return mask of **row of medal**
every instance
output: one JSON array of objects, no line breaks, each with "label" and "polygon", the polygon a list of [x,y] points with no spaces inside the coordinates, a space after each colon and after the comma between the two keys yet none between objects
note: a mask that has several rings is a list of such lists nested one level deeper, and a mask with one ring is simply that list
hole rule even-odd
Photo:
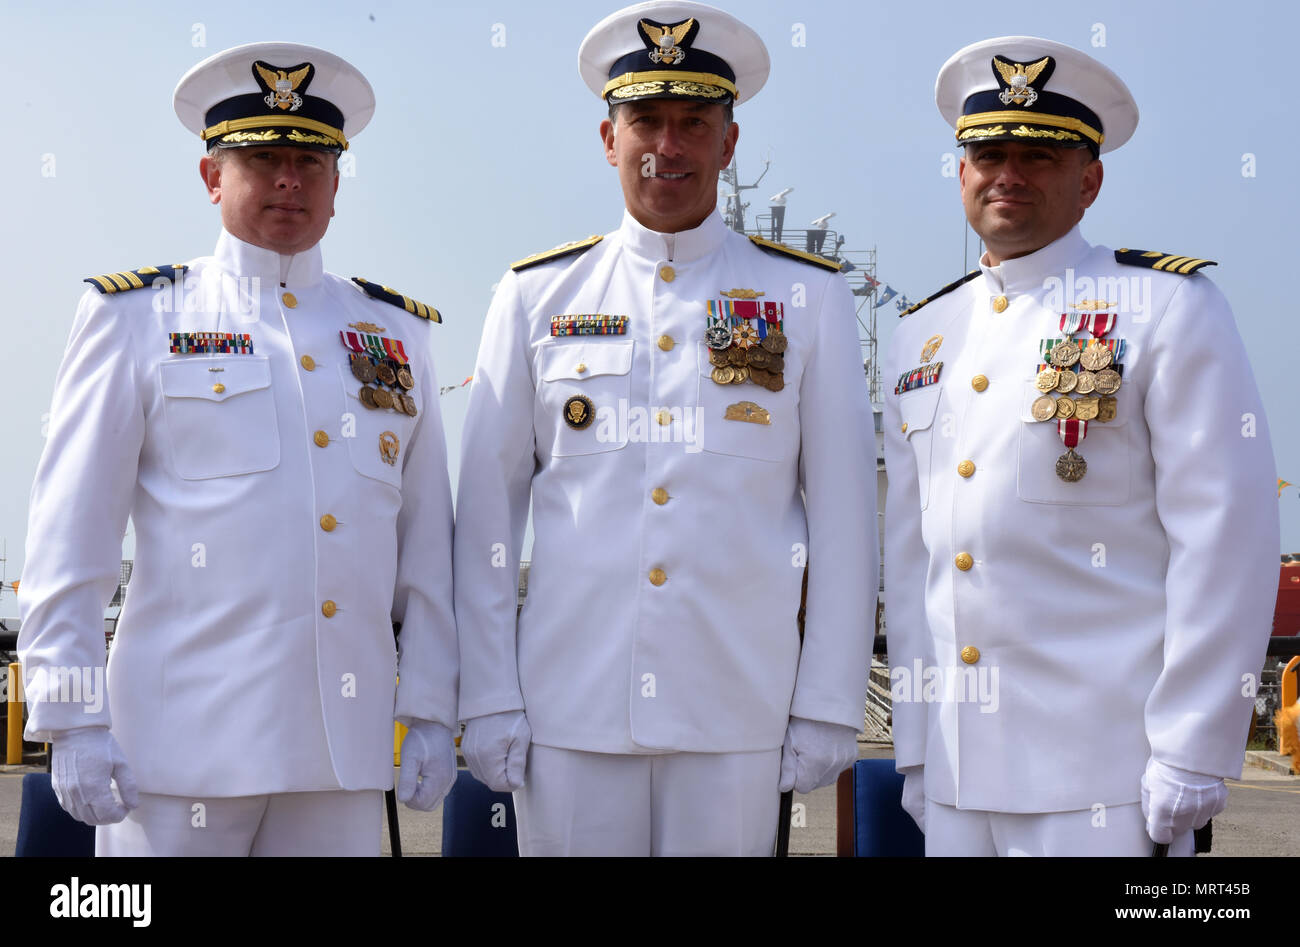
[{"label": "row of medal", "polygon": [[[1040,361],[1037,367],[1036,386],[1043,393],[1031,405],[1031,414],[1035,421],[1057,420],[1058,434],[1067,448],[1056,464],[1057,475],[1066,482],[1077,482],[1086,475],[1087,461],[1074,450],[1086,436],[1088,422],[1106,423],[1116,418],[1118,401],[1114,396],[1121,387],[1123,367],[1120,363],[1125,351],[1124,339],[1105,339],[1115,324],[1116,314],[1094,313],[1066,313],[1061,315],[1060,326],[1064,337],[1040,341]],[[1082,328],[1093,337],[1076,342],[1072,336]]]},{"label": "row of medal", "polygon": [[[409,393],[414,387],[414,379],[401,341],[384,338],[374,334],[339,331],[345,347],[351,351],[350,364],[352,374],[363,384],[357,396],[367,408],[372,410],[389,409],[414,417],[418,414],[417,404]],[[350,328],[383,330],[366,324],[350,324]]]},{"label": "row of medal", "polygon": [[784,354],[789,341],[783,333],[783,303],[761,302],[750,299],[734,300],[711,300],[708,304],[708,319],[705,336],[712,366],[711,380],[720,385],[735,385],[752,382],[772,392],[781,392],[784,387]]}]

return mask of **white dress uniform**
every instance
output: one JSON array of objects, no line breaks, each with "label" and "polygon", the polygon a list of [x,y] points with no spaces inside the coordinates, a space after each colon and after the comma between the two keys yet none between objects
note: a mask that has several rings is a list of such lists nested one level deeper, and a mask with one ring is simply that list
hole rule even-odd
[{"label": "white dress uniform", "polygon": [[[28,681],[56,668],[103,666],[102,610],[117,585],[122,534],[129,513],[136,531],[136,563],[108,665],[109,702],[98,712],[28,685],[29,740],[52,740],[69,728],[110,725],[144,793],[220,797],[327,790],[383,790],[393,786],[393,718],[454,724],[457,666],[449,559],[452,515],[429,322],[372,298],[350,281],[322,271],[320,245],[289,258],[245,243],[223,231],[214,256],[193,261],[176,283],[106,294],[91,288],[82,299],[56,383],[49,436],[32,493],[27,559],[21,588],[23,664]],[[409,354],[418,415],[363,408],[341,336],[354,323],[377,323]],[[173,354],[172,333],[247,335],[250,352]],[[387,431],[398,441],[394,463],[385,462],[380,441]],[[402,622],[400,665],[392,622]]]},{"label": "white dress uniform", "polygon": [[[488,312],[467,414],[458,500],[456,610],[462,651],[461,718],[526,709],[535,744],[610,754],[779,752],[791,715],[861,728],[877,569],[870,411],[860,364],[852,296],[837,273],[760,248],[725,226],[716,211],[694,230],[670,236],[649,231],[626,213],[621,228],[586,250],[505,275]],[[784,309],[784,389],[714,383],[706,342],[707,303],[736,288],[755,290]],[[623,335],[551,335],[553,315],[606,314],[627,317]],[[515,580],[531,492],[535,539],[526,600],[517,624]],[[595,418],[582,429],[565,422],[566,406],[576,397],[588,399]],[[805,555],[810,564],[805,638],[801,652],[796,623]],[[748,401],[765,411],[770,424],[727,419],[729,406]],[[775,767],[770,790],[775,817]]]},{"label": "white dress uniform", "polygon": [[[1136,804],[1148,757],[1197,773],[1236,778],[1270,626],[1278,535],[1273,460],[1263,408],[1227,302],[1203,274],[1176,275],[1175,266],[1206,262],[1155,254],[1171,271],[1119,264],[1112,250],[1088,245],[1076,229],[1037,252],[990,267],[906,317],[894,335],[887,361],[891,379],[921,366],[922,351],[939,342],[926,365],[941,364],[937,381],[885,398],[886,462],[890,473],[885,554],[889,649],[894,678],[893,730],[899,768],[923,764],[926,798],[943,806],[1000,813],[1048,813]],[[1113,421],[1092,421],[1076,450],[1088,463],[1082,480],[1066,483],[1055,470],[1065,449],[1054,420],[1033,419],[1040,340],[1061,337],[1060,319],[1083,298],[1108,302],[1118,319],[1108,338],[1124,340],[1122,380]],[[1150,854],[1149,839],[1112,839],[1110,851]],[[958,683],[946,694],[922,686],[929,668]]]}]

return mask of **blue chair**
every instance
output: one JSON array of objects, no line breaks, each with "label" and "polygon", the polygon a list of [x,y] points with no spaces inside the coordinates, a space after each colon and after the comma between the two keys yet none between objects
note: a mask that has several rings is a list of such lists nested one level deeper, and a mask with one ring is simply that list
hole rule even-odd
[{"label": "blue chair", "polygon": [[894,759],[859,759],[852,767],[841,774],[837,788],[837,855],[845,857],[924,857],[924,837],[910,816],[900,807],[904,777],[896,773]]},{"label": "blue chair", "polygon": [[77,820],[65,812],[59,804],[52,787],[50,774],[46,773],[28,773],[23,776],[21,805],[15,853],[16,857],[93,857],[95,853],[95,828]]},{"label": "blue chair", "polygon": [[453,787],[443,802],[442,840],[441,853],[443,857],[518,857],[517,827],[511,793],[495,793],[465,770],[459,770]]}]

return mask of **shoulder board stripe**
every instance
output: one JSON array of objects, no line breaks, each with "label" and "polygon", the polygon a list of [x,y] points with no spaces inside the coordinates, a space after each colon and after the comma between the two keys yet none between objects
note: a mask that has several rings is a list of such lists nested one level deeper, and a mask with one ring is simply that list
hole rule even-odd
[{"label": "shoulder board stripe", "polygon": [[187,268],[183,263],[158,267],[148,266],[132,271],[122,271],[86,278],[82,281],[92,284],[102,294],[109,294],[143,288],[151,284],[155,278],[174,280],[183,274]]},{"label": "shoulder board stripe", "polygon": [[585,239],[564,244],[548,250],[531,255],[515,262],[510,266],[513,271],[518,272],[536,265],[588,250],[603,239],[603,235],[593,235]]},{"label": "shoulder board stripe", "polygon": [[441,324],[441,314],[435,308],[396,291],[389,287],[371,283],[361,277],[353,277],[352,281],[362,289],[370,297],[403,309],[411,314]]},{"label": "shoulder board stripe", "polygon": [[1215,261],[1187,256],[1162,253],[1158,251],[1143,251],[1124,248],[1114,251],[1115,259],[1118,263],[1185,275],[1189,275],[1206,266],[1217,265]]},{"label": "shoulder board stripe", "polygon": [[757,246],[799,259],[805,262],[836,272],[840,271],[840,264],[836,262],[814,254],[792,248],[780,243],[766,239],[756,235],[752,235],[748,238]]},{"label": "shoulder board stripe", "polygon": [[900,314],[900,319],[918,310],[930,302],[952,291],[972,279],[980,273],[979,269],[975,269],[964,276],[944,286],[930,296],[909,307]]}]

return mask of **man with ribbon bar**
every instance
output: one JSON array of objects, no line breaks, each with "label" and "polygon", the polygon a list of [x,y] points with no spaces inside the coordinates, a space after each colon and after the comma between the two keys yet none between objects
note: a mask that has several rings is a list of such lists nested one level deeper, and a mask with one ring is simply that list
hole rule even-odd
[{"label": "man with ribbon bar", "polygon": [[[498,791],[514,790],[522,854],[763,855],[773,852],[780,791],[824,786],[857,757],[856,731],[862,726],[877,573],[872,427],[850,291],[833,263],[776,245],[762,247],[727,228],[716,208],[718,173],[730,163],[738,133],[730,108],[757,93],[769,74],[768,50],[754,31],[722,11],[697,3],[655,1],[620,10],[592,29],[579,50],[580,74],[611,112],[601,126],[606,158],[618,170],[627,206],[620,229],[520,261],[503,277],[486,319],[465,427],[456,530],[456,608],[462,659],[461,715],[467,722],[462,748],[472,773]],[[516,580],[530,498],[535,536],[526,601],[516,621]],[[800,651],[798,616],[805,561],[809,564],[805,638]],[[652,419],[638,428],[616,422],[632,410]],[[807,289],[795,306],[793,286]]]},{"label": "man with ribbon bar", "polygon": [[893,667],[933,666],[947,681],[991,673],[1000,690],[994,713],[955,690],[928,701],[895,697],[892,715],[898,770],[905,775],[904,804],[925,832],[928,855],[1149,855],[1155,842],[1190,855],[1194,832],[1225,805],[1224,778],[1237,778],[1270,626],[1278,537],[1273,458],[1260,398],[1228,303],[1201,270],[1208,259],[1090,245],[1078,225],[1100,191],[1103,154],[1121,146],[1137,128],[1137,105],[1113,71],[1070,46],[1031,37],[1003,37],[966,46],[941,68],[936,101],[964,149],[959,179],[967,219],[986,247],[977,269],[906,312],[889,348],[888,371],[905,381],[939,338],[944,372],[932,384],[902,382],[885,404],[885,446],[890,485],[886,514],[886,578],[889,657]]},{"label": "man with ribbon bar", "polygon": [[[289,43],[257,43],[224,51],[197,64],[177,85],[173,102],[180,119],[208,148],[198,167],[224,226],[212,257],[92,278],[76,315],[55,390],[49,435],[31,498],[20,645],[30,710],[27,738],[52,741],[52,785],[66,811],[95,826],[99,855],[378,855],[385,790],[392,788],[394,719],[408,726],[396,796],[417,809],[433,809],[454,780],[457,662],[450,570],[452,511],[432,346],[436,311],[361,279],[348,280],[324,271],[320,244],[334,211],[339,156],[375,109],[371,86],[355,67],[324,50]],[[129,514],[135,526],[135,566],[107,668],[108,701],[101,709],[64,701],[48,685],[56,668],[104,666],[103,608],[117,587],[123,531]],[[357,379],[361,358],[376,387]]]}]

